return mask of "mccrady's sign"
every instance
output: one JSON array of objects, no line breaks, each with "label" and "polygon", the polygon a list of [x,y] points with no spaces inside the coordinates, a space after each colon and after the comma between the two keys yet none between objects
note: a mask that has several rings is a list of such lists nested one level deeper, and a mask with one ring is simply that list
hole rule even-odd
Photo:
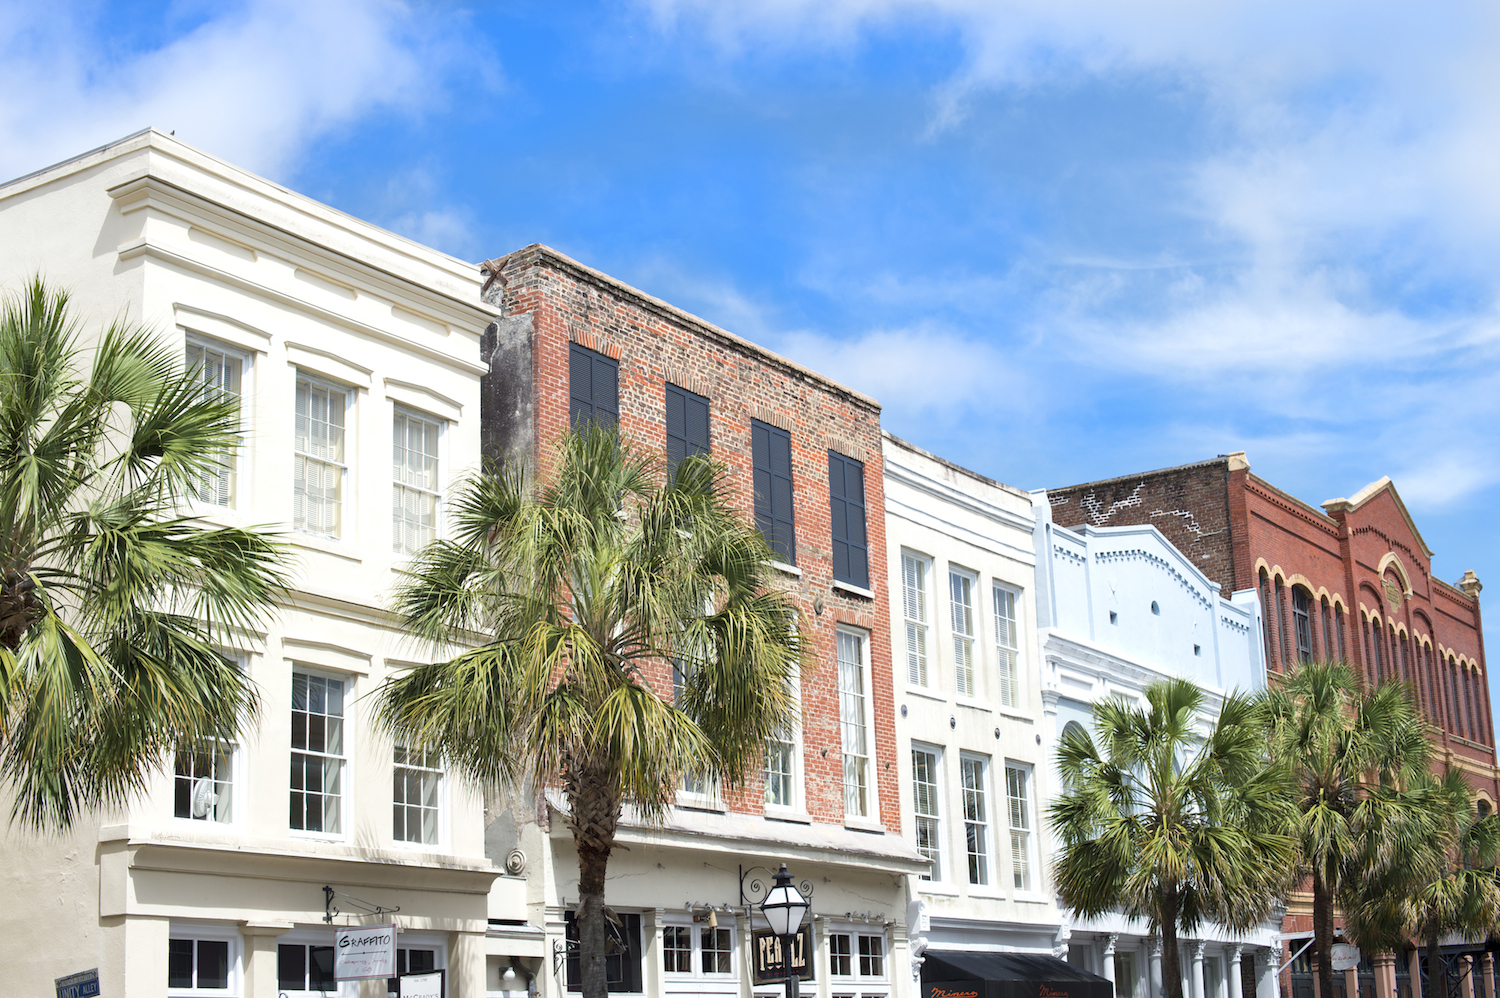
[{"label": "mccrady's sign", "polygon": [[354,980],[396,977],[396,925],[384,925],[339,927],[335,931],[334,962],[334,976],[336,980]]},{"label": "mccrady's sign", "polygon": [[[787,972],[784,955],[786,940],[767,930],[756,930],[752,936],[753,975],[755,984],[781,983],[787,978]],[[815,980],[811,957],[813,951],[812,928],[810,924],[805,924],[791,941],[791,972],[804,981]]]}]

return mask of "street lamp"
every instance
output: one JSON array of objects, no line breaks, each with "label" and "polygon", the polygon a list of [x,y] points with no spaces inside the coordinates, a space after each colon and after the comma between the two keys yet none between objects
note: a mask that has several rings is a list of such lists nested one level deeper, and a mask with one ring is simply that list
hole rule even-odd
[{"label": "street lamp", "polygon": [[792,954],[795,938],[810,904],[793,884],[791,877],[784,862],[774,877],[774,883],[761,905],[761,909],[773,934],[784,939],[784,962],[786,974],[786,998],[798,998],[798,977],[793,973]]}]

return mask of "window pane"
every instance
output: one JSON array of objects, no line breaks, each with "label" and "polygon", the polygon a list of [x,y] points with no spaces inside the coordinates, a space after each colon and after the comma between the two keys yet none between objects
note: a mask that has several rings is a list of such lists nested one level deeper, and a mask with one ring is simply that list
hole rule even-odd
[{"label": "window pane", "polygon": [[197,975],[197,988],[228,989],[229,949],[228,941],[209,940],[199,940],[197,944],[198,950]]},{"label": "window pane", "polygon": [[846,814],[866,817],[869,813],[868,788],[868,756],[866,718],[866,701],[863,648],[863,637],[841,630],[837,638],[845,801]]},{"label": "window pane", "polygon": [[926,621],[926,580],[927,564],[922,560],[910,555],[903,555],[903,611],[906,625],[907,647],[908,681],[919,686],[927,686]]},{"label": "window pane", "polygon": [[169,975],[168,986],[175,988],[193,988],[193,972],[194,940],[172,939],[169,942]]},{"label": "window pane", "polygon": [[306,960],[306,946],[291,944],[280,944],[278,948],[278,988],[290,990],[304,990],[307,985]]}]

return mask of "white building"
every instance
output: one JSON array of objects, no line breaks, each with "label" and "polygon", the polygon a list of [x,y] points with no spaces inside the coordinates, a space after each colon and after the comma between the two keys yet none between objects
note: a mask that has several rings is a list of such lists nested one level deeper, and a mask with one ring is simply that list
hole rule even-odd
[{"label": "white building", "polygon": [[[1035,493],[1036,620],[1039,634],[1043,749],[1050,762],[1064,728],[1076,724],[1091,732],[1093,704],[1112,695],[1139,699],[1146,685],[1169,676],[1190,679],[1205,691],[1210,722],[1228,692],[1262,689],[1265,675],[1258,600],[1253,589],[1224,600],[1217,586],[1151,526],[1085,527],[1082,534],[1054,525],[1046,493]],[[1273,917],[1251,933],[1236,934],[1218,925],[1201,925],[1198,937],[1180,940],[1185,994],[1197,998],[1275,998],[1279,919]],[[1151,943],[1145,922],[1117,915],[1090,921],[1065,921],[1058,936],[1058,953],[1076,965],[1114,981],[1118,998],[1160,998],[1162,991],[1159,944]]]},{"label": "white building", "polygon": [[925,902],[929,923],[928,950],[1053,953],[1061,922],[1046,871],[1051,858],[1041,822],[1051,785],[1046,759],[1050,744],[1037,656],[1032,498],[1028,493],[988,480],[887,434],[884,441],[887,546],[889,562],[902,817],[904,834],[931,863],[928,873],[910,881],[916,898]]},{"label": "white building", "polygon": [[[480,336],[495,312],[480,302],[478,270],[233,167],[160,132],[146,131],[0,187],[0,280],[13,289],[35,271],[72,292],[79,312],[96,328],[121,314],[153,324],[219,387],[243,398],[244,442],[233,469],[209,489],[195,512],[209,523],[280,525],[296,555],[293,591],[267,632],[247,634],[234,649],[264,697],[261,723],[228,752],[181,759],[124,812],[86,820],[62,841],[6,830],[0,883],[10,914],[0,944],[6,994],[51,994],[52,978],[97,966],[104,996],[284,998],[321,994],[318,966],[329,955],[324,886],[398,913],[400,956],[409,969],[444,968],[451,997],[484,995],[487,957],[493,986],[525,932],[502,924],[487,938],[488,918],[524,912],[524,883],[495,869],[484,852],[482,802],[430,759],[413,759],[373,732],[368,695],[391,671],[426,653],[406,643],[381,608],[409,551],[441,531],[443,490],[479,455]],[[356,917],[357,905],[339,896],[340,922]],[[368,982],[361,993],[385,995],[385,982]]]}]

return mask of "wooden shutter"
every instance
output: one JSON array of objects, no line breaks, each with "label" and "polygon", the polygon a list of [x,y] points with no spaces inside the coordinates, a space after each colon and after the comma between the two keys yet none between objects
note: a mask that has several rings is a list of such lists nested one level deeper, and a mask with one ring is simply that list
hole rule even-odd
[{"label": "wooden shutter", "polygon": [[570,344],[569,362],[570,388],[570,427],[577,429],[589,422],[612,429],[617,425],[619,412],[618,395],[618,362],[604,355],[575,344]]},{"label": "wooden shutter", "polygon": [[752,462],[756,525],[775,553],[787,564],[795,565],[795,533],[793,507],[793,481],[791,463],[790,434],[784,430],[752,419]]},{"label": "wooden shutter", "polygon": [[863,463],[829,450],[830,509],[834,579],[864,588],[869,588],[868,554]]},{"label": "wooden shutter", "polygon": [[669,474],[684,457],[696,454],[706,455],[710,452],[709,439],[709,400],[670,383],[665,388],[665,415],[667,450]]}]

